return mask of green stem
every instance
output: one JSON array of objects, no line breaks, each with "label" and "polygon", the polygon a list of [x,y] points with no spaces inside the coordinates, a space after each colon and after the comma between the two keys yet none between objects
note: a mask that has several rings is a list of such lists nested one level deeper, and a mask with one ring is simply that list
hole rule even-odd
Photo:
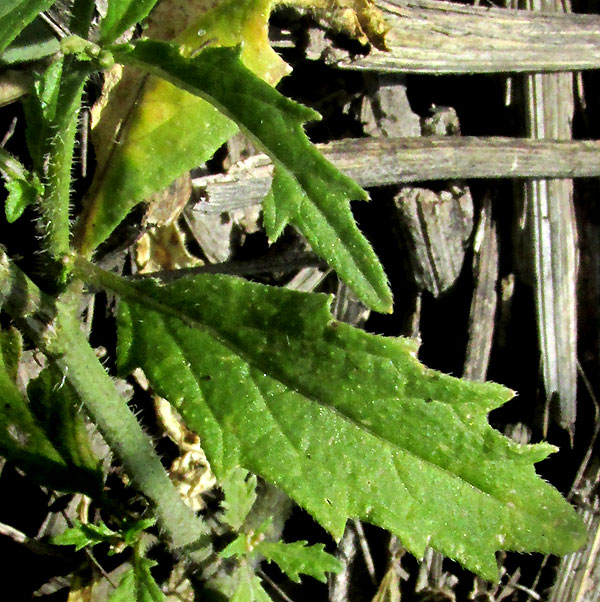
[{"label": "green stem", "polygon": [[65,262],[73,271],[74,275],[88,284],[93,286],[115,294],[129,301],[136,301],[155,311],[182,319],[182,314],[148,295],[135,284],[123,277],[98,267],[80,255],[73,254],[66,258]]},{"label": "green stem", "polygon": [[42,200],[41,208],[47,228],[46,248],[53,259],[58,260],[70,251],[70,222],[69,211],[73,154],[78,118],[83,90],[89,71],[89,67],[81,64],[72,55],[63,58],[62,73],[57,103],[57,112],[50,126],[52,134],[46,159],[47,168],[45,193]]},{"label": "green stem", "polygon": [[0,248],[0,304],[4,305],[15,321],[23,326],[38,347],[56,362],[77,392],[88,413],[136,486],[153,503],[159,524],[168,537],[172,549],[182,551],[195,562],[202,562],[211,552],[203,522],[183,501],[172,484],[153,448],[151,440],[144,432],[99,361],[86,339],[73,312],[65,305],[42,292],[23,272],[10,263],[5,253]]}]

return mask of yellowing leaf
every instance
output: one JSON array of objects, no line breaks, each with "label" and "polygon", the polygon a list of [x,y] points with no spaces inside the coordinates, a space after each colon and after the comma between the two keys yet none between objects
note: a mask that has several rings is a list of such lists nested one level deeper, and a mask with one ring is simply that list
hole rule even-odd
[{"label": "yellowing leaf", "polygon": [[334,27],[343,31],[365,44],[369,42],[381,50],[385,50],[385,35],[387,31],[387,27],[381,11],[377,7],[374,0],[290,0],[281,0],[286,4],[292,3],[297,6],[310,8],[317,11],[321,15]]},{"label": "yellowing leaf", "polygon": [[309,141],[303,129],[304,122],[319,117],[317,113],[282,96],[243,66],[239,59],[239,48],[209,48],[193,59],[185,58],[174,45],[147,40],[138,43],[114,48],[113,53],[118,60],[136,65],[167,78],[179,86],[207,99],[243,128],[244,132],[268,153],[275,164],[272,188],[264,203],[265,225],[270,238],[275,240],[287,223],[295,224],[306,237],[315,251],[329,263],[365,304],[378,311],[389,312],[392,307],[392,297],[383,268],[368,242],[359,231],[351,212],[349,200],[367,198],[366,192],[326,160]]},{"label": "yellowing leaf", "polygon": [[[179,176],[209,159],[222,144],[237,131],[237,126],[204,100],[176,87],[162,79],[146,75],[128,67],[117,84],[111,82],[110,100],[103,109],[92,134],[97,156],[97,167],[93,182],[87,195],[75,238],[76,246],[88,256],[112,231],[135,205],[167,186]],[[207,44],[214,46],[231,46],[242,44],[242,60],[246,66],[273,86],[289,70],[268,43],[268,22],[271,0],[225,0],[217,4],[209,1],[192,2],[175,0],[162,2],[152,14],[146,36],[163,40],[175,39],[189,56]],[[119,79],[118,68],[113,78]]]}]

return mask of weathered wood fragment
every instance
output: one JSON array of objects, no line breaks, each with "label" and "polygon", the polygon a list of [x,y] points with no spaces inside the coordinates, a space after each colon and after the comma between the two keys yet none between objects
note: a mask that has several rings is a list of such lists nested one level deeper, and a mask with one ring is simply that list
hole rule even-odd
[{"label": "weathered wood fragment", "polygon": [[[374,187],[430,180],[481,178],[533,178],[600,177],[600,141],[554,141],[492,137],[486,138],[470,137],[437,137],[344,139],[318,146],[328,159],[364,187]],[[195,206],[195,210],[207,213],[217,213],[260,203],[269,190],[272,173],[272,164],[266,155],[258,155],[234,166],[228,173],[194,178],[193,183],[201,199]]]},{"label": "weathered wood fragment", "polygon": [[473,202],[468,188],[456,186],[452,192],[444,191],[437,193],[427,189],[415,188],[402,189],[394,199],[400,218],[400,228],[409,253],[413,278],[420,289],[429,291],[437,297],[453,285],[461,271],[466,250],[473,226]]},{"label": "weathered wood fragment", "polygon": [[492,219],[490,198],[486,198],[483,205],[474,239],[474,248],[473,271],[474,288],[469,317],[469,329],[463,376],[468,379],[482,381],[486,380],[494,331],[497,302],[498,258],[498,241],[496,227]]},{"label": "weathered wood fragment", "polygon": [[390,52],[384,52],[374,49],[366,56],[359,56],[337,62],[340,67],[364,70],[439,74],[446,73],[539,72],[597,69],[600,65],[600,17],[596,15],[539,13],[482,6],[475,7],[436,0],[377,0],[377,6],[381,9],[390,28],[385,40]]},{"label": "weathered wood fragment", "polygon": [[[542,373],[548,406],[555,421],[573,436],[576,413],[577,373],[577,322],[576,299],[577,261],[577,229],[573,199],[573,181],[569,179],[541,180],[529,180],[525,185],[524,200],[530,225],[531,247],[535,278],[534,283],[539,342],[542,365]],[[538,73],[527,76],[525,81],[527,101],[526,114],[528,135],[533,138],[572,139],[571,125],[574,111],[572,73]],[[560,0],[531,0],[527,3],[533,11],[563,11]]]}]

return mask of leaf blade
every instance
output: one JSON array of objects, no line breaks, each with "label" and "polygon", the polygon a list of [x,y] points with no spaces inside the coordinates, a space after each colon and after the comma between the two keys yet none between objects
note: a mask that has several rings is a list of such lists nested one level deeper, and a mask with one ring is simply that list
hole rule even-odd
[{"label": "leaf blade", "polygon": [[158,0],[109,0],[106,15],[100,25],[100,42],[103,44],[111,43],[124,32],[131,27],[144,19],[150,12]]},{"label": "leaf blade", "polygon": [[[101,489],[101,477],[90,451],[85,447],[86,442],[81,436],[76,445],[74,441],[66,441],[57,446],[48,431],[51,426],[37,418],[28,400],[21,392],[15,382],[20,352],[20,336],[13,332],[0,331],[0,394],[2,401],[0,405],[0,454],[24,471],[32,479],[50,488],[66,491],[80,491],[89,495],[97,494]],[[58,410],[55,417],[61,420],[66,419],[66,424],[57,425],[69,437],[77,428],[76,417],[63,415]],[[62,392],[56,391],[57,403],[61,406]]]},{"label": "leaf blade", "polygon": [[390,312],[392,308],[392,297],[383,268],[370,245],[358,229],[350,209],[349,200],[367,200],[367,193],[351,179],[340,172],[321,155],[307,138],[303,128],[305,122],[319,118],[317,113],[284,97],[244,67],[240,60],[240,48],[208,48],[192,59],[182,56],[178,47],[162,42],[143,40],[136,44],[114,48],[116,60],[139,67],[207,100],[233,121],[269,155],[276,166],[271,194],[267,198],[265,213],[267,232],[271,239],[276,238],[288,222],[296,225],[308,239],[315,251],[325,259],[364,302],[377,311]]},{"label": "leaf blade", "polygon": [[324,551],[324,544],[308,545],[306,541],[298,541],[291,543],[262,541],[256,547],[257,553],[264,555],[269,562],[275,562],[288,577],[296,583],[300,582],[300,574],[306,574],[324,583],[327,581],[326,572],[339,572],[342,566],[339,560]]},{"label": "leaf blade", "polygon": [[51,7],[56,0],[5,0],[0,10],[0,53],[25,29],[28,24],[32,22],[39,13],[44,11]]},{"label": "leaf blade", "polygon": [[119,315],[120,365],[142,367],[158,393],[175,405],[189,426],[200,434],[211,465],[217,477],[240,465],[274,483],[309,511],[332,535],[341,536],[347,517],[363,518],[396,533],[411,552],[420,557],[428,544],[488,579],[496,579],[496,549],[535,550],[561,554],[574,549],[582,540],[583,528],[573,509],[553,489],[536,476],[533,465],[554,450],[548,445],[520,446],[490,428],[486,413],[507,401],[513,393],[497,385],[462,381],[427,369],[415,359],[415,342],[374,336],[331,320],[328,297],[270,288],[228,277],[200,276],[162,287],[152,283],[136,286],[139,299],[120,303],[126,309]]},{"label": "leaf blade", "polygon": [[234,531],[238,531],[241,527],[249,513],[256,499],[256,476],[247,474],[248,472],[240,468],[235,468],[223,479],[222,486],[225,497],[223,504],[224,510],[222,516],[222,520],[231,527]]},{"label": "leaf blade", "polygon": [[[119,83],[108,93],[108,102],[92,130],[92,139],[96,151],[97,167],[91,187],[87,194],[75,239],[76,245],[86,257],[106,238],[135,205],[168,186],[179,176],[209,159],[225,141],[238,131],[237,127],[209,103],[160,79],[149,77],[135,69],[125,68]],[[190,56],[205,44],[232,46],[243,43],[242,60],[247,67],[273,85],[288,71],[287,66],[268,44],[268,28],[271,0],[222,0],[210,8],[203,2],[192,4],[183,0],[163,0],[154,9],[148,20],[147,36],[154,39],[175,39]]]}]

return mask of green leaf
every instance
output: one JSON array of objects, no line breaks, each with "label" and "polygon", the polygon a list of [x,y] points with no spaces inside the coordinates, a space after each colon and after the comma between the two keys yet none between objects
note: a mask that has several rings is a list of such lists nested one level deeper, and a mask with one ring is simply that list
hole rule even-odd
[{"label": "green leaf", "polygon": [[47,10],[57,0],[4,0],[0,6],[0,53],[24,30],[26,26],[34,20],[40,12]]},{"label": "green leaf", "polygon": [[272,600],[263,588],[260,580],[245,563],[238,570],[239,578],[239,582],[230,602],[272,602]]},{"label": "green leaf", "polygon": [[245,470],[236,466],[223,480],[222,487],[225,497],[223,504],[224,511],[222,517],[223,522],[227,523],[233,530],[238,531],[249,513],[256,499],[256,476],[247,474],[249,473]]},{"label": "green leaf", "polygon": [[118,586],[110,596],[109,602],[161,602],[165,600],[165,597],[149,570],[158,563],[144,557],[140,557],[136,554],[134,557],[134,565],[131,570],[127,571],[122,578]]},{"label": "green leaf", "polygon": [[129,28],[143,20],[150,12],[158,0],[109,0],[106,15],[100,25],[100,43],[105,44],[112,42]]},{"label": "green leaf", "polygon": [[7,222],[12,223],[16,221],[22,214],[28,205],[35,203],[40,193],[40,187],[37,188],[32,184],[24,180],[11,180],[5,184],[8,194],[5,204],[5,213]]},{"label": "green leaf", "polygon": [[[54,489],[69,491],[79,491],[92,495],[97,494],[101,485],[100,476],[98,472],[80,464],[73,464],[70,453],[63,453],[68,444],[56,447],[48,436],[46,430],[50,425],[44,422],[40,423],[32,411],[30,405],[15,383],[16,373],[16,364],[20,351],[20,341],[15,340],[15,331],[0,331],[0,400],[0,454],[24,471],[30,477],[41,484]],[[69,450],[75,457],[79,450]],[[68,427],[63,432],[68,436]]]},{"label": "green leaf", "polygon": [[15,382],[16,375],[15,364],[18,360],[15,356],[14,337],[14,331],[9,332],[0,331],[1,348],[0,363],[0,393],[2,401],[0,408],[0,454],[12,461],[25,470],[35,470],[39,467],[42,474],[49,464],[53,466],[54,470],[59,470],[65,466],[64,461],[53,447],[37,424],[28,407],[27,401],[19,390]]},{"label": "green leaf", "polygon": [[22,338],[19,332],[15,327],[8,330],[0,331],[0,359],[3,363],[4,369],[9,379],[15,384],[17,380],[19,363],[21,359],[23,344]]},{"label": "green leaf", "polygon": [[512,397],[512,392],[496,384],[464,381],[427,369],[416,359],[417,344],[412,340],[374,336],[332,319],[329,297],[271,288],[230,277],[201,275],[162,287],[152,281],[121,287],[128,300],[120,302],[118,360],[123,372],[141,366],[157,394],[168,399],[182,415],[188,426],[199,433],[214,473],[220,478],[239,465],[280,487],[336,537],[341,537],[347,518],[356,517],[381,526],[398,535],[409,550],[420,558],[429,545],[488,579],[498,578],[494,552],[501,549],[566,554],[582,544],[585,532],[581,520],[558,492],[536,475],[533,465],[555,449],[548,444],[518,445],[490,427],[486,414]]},{"label": "green leaf", "polygon": [[303,129],[304,122],[320,118],[317,113],[284,97],[246,68],[240,60],[240,48],[207,48],[194,58],[185,58],[177,45],[143,39],[139,43],[114,48],[115,60],[129,63],[167,80],[175,85],[207,100],[233,121],[271,157],[275,167],[272,189],[265,202],[265,223],[270,239],[277,238],[287,223],[295,224],[306,237],[317,254],[324,258],[367,305],[378,311],[389,312],[392,307],[392,298],[383,269],[369,243],[358,230],[350,209],[349,200],[367,199],[366,192],[326,160],[309,141]]},{"label": "green leaf", "polygon": [[0,55],[0,64],[7,65],[37,60],[56,53],[60,50],[60,45],[54,33],[46,23],[41,18],[37,18],[28,26],[24,30]]},{"label": "green leaf", "polygon": [[62,71],[64,59],[52,63],[38,79],[35,83],[33,93],[29,95],[24,105],[26,113],[26,137],[28,149],[33,160],[35,168],[38,173],[44,173],[44,162],[49,140],[53,134],[51,126],[56,114]]},{"label": "green leaf", "polygon": [[64,532],[57,535],[52,538],[53,545],[61,545],[63,546],[74,545],[77,552],[86,547],[92,547],[101,543],[113,543],[119,539],[119,535],[102,522],[98,525],[89,523],[84,524],[77,520],[74,520],[74,527],[66,529]]},{"label": "green leaf", "polygon": [[231,558],[232,556],[236,556],[240,558],[247,556],[250,550],[251,546],[250,540],[253,534],[240,534],[221,551],[219,555],[223,558]]},{"label": "green leaf", "polygon": [[275,562],[290,579],[296,583],[300,582],[299,574],[305,574],[325,583],[327,572],[338,572],[342,569],[342,565],[336,558],[324,551],[324,544],[319,544],[308,546],[306,541],[298,541],[291,543],[261,541],[256,547],[256,552],[263,555],[270,562]]},{"label": "green leaf", "polygon": [[125,525],[118,531],[114,531],[107,526],[102,521],[98,524],[88,523],[84,524],[77,520],[74,521],[74,527],[66,529],[64,532],[52,538],[52,543],[56,545],[76,545],[76,551],[88,546],[92,547],[100,543],[107,543],[114,545],[121,542],[128,546],[134,546],[138,543],[141,533],[155,524],[155,519],[142,519]]},{"label": "green leaf", "polygon": [[8,192],[7,198],[5,202],[5,213],[7,221],[11,223],[15,221],[20,217],[27,206],[34,203],[39,196],[43,194],[44,189],[38,178],[30,172],[14,157],[4,149],[0,147],[0,172],[7,180],[5,186]]},{"label": "green leaf", "polygon": [[125,544],[132,547],[139,539],[142,532],[150,528],[156,523],[156,519],[151,518],[149,519],[142,519],[135,521],[130,525],[125,525],[121,531],[121,535]]},{"label": "green leaf", "polygon": [[30,382],[27,391],[30,402],[30,407],[38,422],[43,425],[46,435],[68,465],[77,469],[83,474],[87,474],[87,484],[86,489],[100,491],[102,487],[102,474],[100,468],[100,461],[92,449],[86,426],[81,411],[81,402],[72,386],[61,372],[55,365],[51,364],[48,368],[42,371],[38,377]]}]

